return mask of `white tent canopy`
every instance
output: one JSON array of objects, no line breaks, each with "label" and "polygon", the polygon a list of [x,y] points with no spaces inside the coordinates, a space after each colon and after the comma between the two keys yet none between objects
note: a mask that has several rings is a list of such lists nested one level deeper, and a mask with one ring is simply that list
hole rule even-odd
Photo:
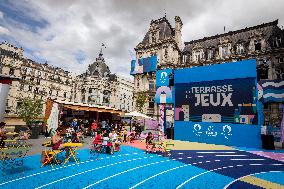
[{"label": "white tent canopy", "polygon": [[132,111],[134,112],[126,113],[125,116],[134,117],[136,117],[148,119],[152,119],[152,118],[146,115],[136,111]]}]

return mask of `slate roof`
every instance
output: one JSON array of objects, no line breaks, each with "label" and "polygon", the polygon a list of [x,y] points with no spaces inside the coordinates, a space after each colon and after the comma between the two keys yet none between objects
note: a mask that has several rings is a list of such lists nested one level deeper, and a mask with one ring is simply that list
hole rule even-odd
[{"label": "slate roof", "polygon": [[253,36],[253,31],[256,30],[264,34],[265,41],[269,41],[269,43],[273,43],[271,41],[271,37],[274,35],[281,33],[282,36],[284,32],[277,26],[279,20],[275,20],[275,21],[267,23],[263,23],[263,24],[250,27],[234,31],[230,31],[226,33],[208,37],[205,37],[201,39],[193,40],[189,42],[184,42],[185,46],[183,50],[184,53],[189,52],[191,52],[193,48],[197,45],[201,46],[204,50],[205,49],[212,47],[216,47],[220,44],[220,39],[229,39],[230,42],[232,42],[232,46],[241,41],[244,42],[249,43],[249,38],[252,34]]},{"label": "slate roof", "polygon": [[[162,17],[162,18],[156,20],[152,20],[151,23],[151,24],[153,23],[157,24],[157,28],[159,29],[159,40],[161,40],[173,37],[175,36],[174,28],[172,28],[170,23],[169,22],[166,17]],[[150,32],[148,31],[144,37],[143,41],[141,43],[144,45],[149,44],[149,36]]]}]

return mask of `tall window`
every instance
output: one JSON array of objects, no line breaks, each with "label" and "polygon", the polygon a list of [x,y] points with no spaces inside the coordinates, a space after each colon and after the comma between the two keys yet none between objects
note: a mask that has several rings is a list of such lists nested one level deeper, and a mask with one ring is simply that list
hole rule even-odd
[{"label": "tall window", "polygon": [[212,49],[208,49],[207,54],[207,60],[211,60],[213,57],[213,50]]},{"label": "tall window", "polygon": [[279,36],[278,35],[275,39],[275,47],[280,47],[281,43],[281,37]]},{"label": "tall window", "polygon": [[149,102],[148,106],[149,104],[149,108],[154,108],[154,103],[153,98],[150,97],[148,100]]},{"label": "tall window", "polygon": [[9,75],[12,75],[10,76],[14,75],[14,71],[16,71],[12,68],[10,68]]},{"label": "tall window", "polygon": [[150,80],[149,83],[149,91],[154,91],[155,89],[155,84],[153,80]]},{"label": "tall window", "polygon": [[261,45],[260,41],[255,40],[254,43],[255,47],[255,51],[261,51]]}]

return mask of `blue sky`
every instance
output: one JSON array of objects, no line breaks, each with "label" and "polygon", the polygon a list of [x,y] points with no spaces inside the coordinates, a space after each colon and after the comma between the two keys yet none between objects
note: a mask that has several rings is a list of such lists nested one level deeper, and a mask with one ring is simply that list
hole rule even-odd
[{"label": "blue sky", "polygon": [[222,33],[225,25],[227,31],[231,31],[279,19],[279,26],[284,26],[284,15],[283,13],[284,1],[280,0],[252,0],[248,1],[244,0],[216,0],[212,1],[208,0],[181,0],[177,1],[167,0],[122,0],[118,1],[114,0],[86,0],[82,1],[76,0],[0,0],[0,42],[7,41],[25,49],[25,56],[41,63],[47,62],[52,65],[60,67],[72,72],[81,73],[87,69],[88,65],[92,63],[98,55],[103,42],[107,48],[103,49],[105,59],[112,72],[129,77],[130,67],[130,62],[134,48],[143,38],[149,28],[150,20],[162,17],[166,11],[167,17],[174,27],[174,16],[180,16],[183,22],[183,41],[188,41]]}]

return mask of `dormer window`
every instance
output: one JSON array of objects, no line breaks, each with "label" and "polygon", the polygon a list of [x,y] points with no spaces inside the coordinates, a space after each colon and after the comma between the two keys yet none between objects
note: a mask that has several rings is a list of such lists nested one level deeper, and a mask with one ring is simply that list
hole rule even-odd
[{"label": "dormer window", "polygon": [[279,36],[277,36],[274,41],[274,47],[280,47],[281,43],[281,37]]},{"label": "dormer window", "polygon": [[237,54],[243,54],[244,53],[244,49],[243,44],[237,44],[237,46],[236,50]]},{"label": "dormer window", "polygon": [[254,41],[255,51],[261,51],[261,42],[256,40]]},{"label": "dormer window", "polygon": [[207,60],[211,60],[213,57],[213,50],[212,49],[208,49],[207,54]]}]

